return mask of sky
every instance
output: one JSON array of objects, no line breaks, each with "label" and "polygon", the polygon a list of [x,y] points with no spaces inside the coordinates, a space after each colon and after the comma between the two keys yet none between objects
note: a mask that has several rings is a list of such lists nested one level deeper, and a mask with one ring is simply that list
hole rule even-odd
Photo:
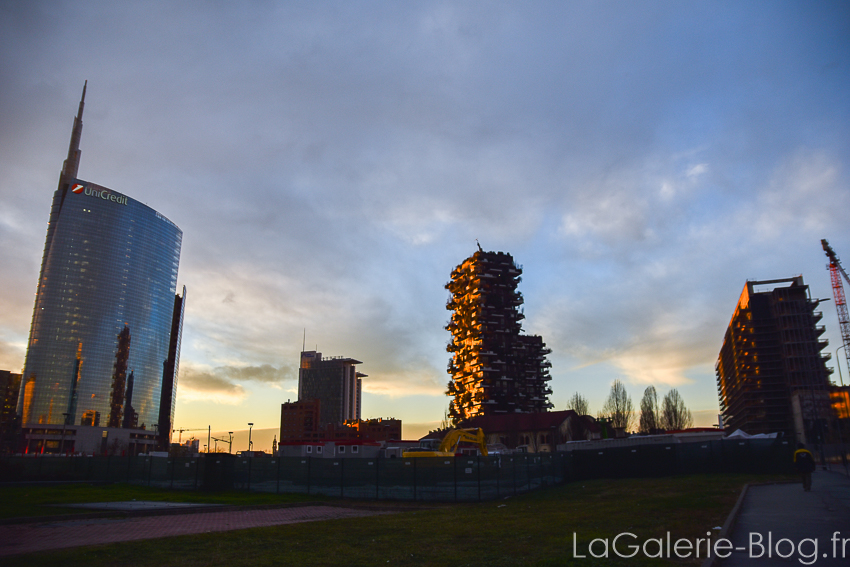
[{"label": "sky", "polygon": [[[364,378],[363,417],[402,418],[405,438],[417,438],[440,424],[448,404],[446,283],[453,268],[481,247],[510,253],[523,269],[524,333],[541,335],[550,349],[553,409],[563,410],[576,391],[588,399],[592,415],[601,409],[613,380],[623,381],[637,408],[645,387],[677,388],[700,426],[717,423],[718,403],[714,367],[729,320],[746,281],[803,276],[814,298],[833,297],[820,238],[850,260],[850,184],[850,3],[773,1],[291,2],[48,2],[4,0],[0,10],[0,368],[22,371],[48,216],[84,81],[88,81],[79,177],[143,201],[176,223],[184,232],[178,287],[188,286],[174,425],[187,436],[235,430],[234,450],[245,448],[249,421],[256,449],[269,448],[279,426],[280,403],[297,399],[297,369],[301,348],[359,359]],[[834,301],[821,304],[833,366],[841,342]]]}]

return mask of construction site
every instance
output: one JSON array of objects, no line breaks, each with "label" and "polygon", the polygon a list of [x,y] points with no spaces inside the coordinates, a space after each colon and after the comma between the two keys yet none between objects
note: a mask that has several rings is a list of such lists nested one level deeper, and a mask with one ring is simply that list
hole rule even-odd
[{"label": "construction site", "polygon": [[[778,434],[802,443],[818,445],[840,443],[847,440],[847,420],[849,413],[848,389],[843,382],[838,361],[840,386],[829,381],[834,370],[826,365],[833,355],[825,350],[829,343],[823,336],[826,329],[820,323],[824,315],[818,306],[829,299],[813,298],[801,275],[790,278],[747,282],[728,326],[715,369],[723,424],[729,433],[740,429],[749,434]],[[842,280],[850,281],[837,256],[825,239],[820,242],[829,260],[829,268],[843,345],[837,350],[844,349],[850,363],[850,326]]]}]

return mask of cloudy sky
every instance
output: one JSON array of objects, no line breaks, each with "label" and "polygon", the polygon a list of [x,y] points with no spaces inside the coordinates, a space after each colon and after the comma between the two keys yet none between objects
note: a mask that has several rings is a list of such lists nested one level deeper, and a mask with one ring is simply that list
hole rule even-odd
[{"label": "cloudy sky", "polygon": [[[595,414],[615,379],[623,379],[636,404],[647,385],[678,389],[701,425],[715,424],[718,408],[713,364],[745,280],[804,276],[814,298],[832,297],[821,237],[850,260],[850,184],[850,8],[846,2],[628,1],[567,2],[41,2],[8,0],[0,5],[0,368],[21,371],[49,210],[84,80],[88,80],[80,177],[130,195],[165,214],[185,231],[178,284],[189,288],[175,422],[178,427],[229,430],[278,428],[280,403],[297,397],[297,365],[306,329],[306,348],[359,359],[365,378],[364,417],[400,417],[409,439],[438,424],[446,407],[447,282],[452,268],[477,249],[509,251],[523,268],[524,332],[541,335],[551,349],[553,402],[561,410],[574,391],[586,395]],[[834,304],[822,305],[831,352],[841,344]]]}]

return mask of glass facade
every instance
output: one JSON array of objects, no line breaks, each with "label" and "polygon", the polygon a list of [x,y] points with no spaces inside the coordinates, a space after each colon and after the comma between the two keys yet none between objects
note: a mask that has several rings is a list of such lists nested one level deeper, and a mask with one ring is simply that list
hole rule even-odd
[{"label": "glass facade", "polygon": [[82,424],[153,429],[162,418],[159,405],[171,403],[169,421],[173,422],[173,390],[170,400],[162,401],[163,382],[176,385],[177,360],[180,336],[172,338],[172,332],[180,332],[181,325],[173,325],[176,318],[182,323],[182,298],[175,296],[182,237],[182,231],[172,222],[153,209],[118,192],[82,180],[71,179],[61,185],[54,195],[17,411],[25,424]]}]

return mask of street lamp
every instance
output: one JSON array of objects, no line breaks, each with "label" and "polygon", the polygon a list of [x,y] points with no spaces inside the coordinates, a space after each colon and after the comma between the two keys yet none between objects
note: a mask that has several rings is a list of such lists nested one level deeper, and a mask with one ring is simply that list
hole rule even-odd
[{"label": "street lamp", "polygon": [[253,451],[252,450],[251,429],[253,425],[253,423],[248,423],[249,427],[249,445],[248,450],[251,451]]}]

